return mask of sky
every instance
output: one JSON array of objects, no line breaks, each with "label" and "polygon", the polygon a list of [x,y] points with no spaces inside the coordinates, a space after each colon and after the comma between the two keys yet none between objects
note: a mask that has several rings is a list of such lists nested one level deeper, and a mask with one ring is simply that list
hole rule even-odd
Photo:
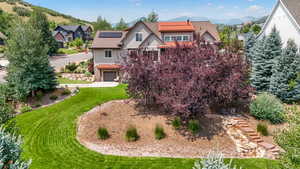
[{"label": "sky", "polygon": [[32,4],[45,7],[82,19],[90,21],[95,21],[98,16],[101,16],[114,23],[118,22],[123,17],[128,23],[143,16],[147,16],[152,10],[159,14],[160,20],[167,20],[182,16],[195,17],[205,17],[217,19],[239,18],[247,16],[261,17],[269,14],[276,2],[276,0],[24,0]]}]

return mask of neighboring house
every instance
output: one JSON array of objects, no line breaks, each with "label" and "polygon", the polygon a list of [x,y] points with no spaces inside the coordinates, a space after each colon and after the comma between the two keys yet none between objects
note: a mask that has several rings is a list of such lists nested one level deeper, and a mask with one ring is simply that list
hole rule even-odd
[{"label": "neighboring house", "polygon": [[168,22],[159,22],[153,23],[140,21],[130,28],[124,31],[98,31],[95,37],[91,48],[93,52],[96,81],[114,81],[120,79],[120,73],[121,63],[124,56],[131,52],[135,52],[140,49],[154,57],[154,59],[158,60],[161,53],[167,48],[175,47],[177,43],[185,45],[192,45],[196,41],[197,37],[203,39],[212,44],[220,43],[220,38],[216,26],[208,21],[204,21]]},{"label": "neighboring house", "polygon": [[84,41],[89,40],[91,40],[92,31],[93,31],[91,27],[90,26],[72,25],[60,25],[56,27],[53,32],[53,35],[58,42],[61,42],[61,34],[63,37],[64,43],[72,41],[76,39],[76,38],[80,38],[84,40]]},{"label": "neighboring house", "polygon": [[282,39],[284,46],[287,42],[290,38],[291,39],[295,40],[296,44],[300,47],[300,1],[298,0],[278,0],[278,1],[270,16],[269,17],[266,22],[259,37],[261,38],[262,36],[267,35],[271,32],[272,28],[275,26],[279,32]]},{"label": "neighboring house", "polygon": [[52,34],[55,39],[58,43],[60,48],[63,48],[64,46],[64,44],[66,41],[65,37],[62,32],[58,31],[53,31]]},{"label": "neighboring house", "polygon": [[0,32],[0,45],[4,45],[4,42],[7,38],[4,34]]}]

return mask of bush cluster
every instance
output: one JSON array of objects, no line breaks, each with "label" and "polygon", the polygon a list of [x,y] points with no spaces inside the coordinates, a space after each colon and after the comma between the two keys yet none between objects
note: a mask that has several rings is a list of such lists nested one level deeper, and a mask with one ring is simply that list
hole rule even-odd
[{"label": "bush cluster", "polygon": [[101,140],[105,140],[109,138],[110,136],[108,130],[106,128],[100,127],[98,130],[98,136]]},{"label": "bush cluster", "polygon": [[257,126],[257,133],[258,131],[261,135],[265,136],[268,136],[269,134],[268,128],[267,124],[261,123],[260,122]]},{"label": "bush cluster", "polygon": [[32,107],[31,107],[27,105],[26,105],[22,107],[21,106],[20,112],[23,113],[29,112],[32,111]]},{"label": "bush cluster", "polygon": [[201,128],[200,124],[198,120],[190,120],[188,123],[188,128],[193,134],[197,134],[201,129]]},{"label": "bush cluster", "polygon": [[178,130],[181,126],[182,124],[181,123],[181,119],[178,117],[176,117],[172,122],[172,127],[173,125],[174,129]]},{"label": "bush cluster", "polygon": [[155,130],[155,138],[158,140],[160,140],[166,137],[166,135],[162,126],[158,125],[156,125]]},{"label": "bush cluster", "polygon": [[52,95],[49,97],[51,101],[52,99],[53,101],[58,99],[58,96],[56,95]]},{"label": "bush cluster", "polygon": [[260,120],[269,120],[271,123],[276,124],[284,122],[284,113],[285,111],[284,106],[280,100],[273,95],[266,93],[262,93],[257,96],[256,99],[251,102],[250,107],[250,113],[256,118]]},{"label": "bush cluster", "polygon": [[137,130],[134,126],[131,126],[127,129],[126,134],[125,136],[127,141],[129,142],[133,142],[138,140],[139,138],[139,136]]},{"label": "bush cluster", "polygon": [[62,93],[60,94],[63,96],[70,95],[71,93],[72,92],[68,89],[64,89]]}]

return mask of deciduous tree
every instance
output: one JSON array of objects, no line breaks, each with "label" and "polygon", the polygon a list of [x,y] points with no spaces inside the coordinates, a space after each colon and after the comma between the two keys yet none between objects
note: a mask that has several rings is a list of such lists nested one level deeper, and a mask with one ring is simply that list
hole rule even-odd
[{"label": "deciduous tree", "polygon": [[125,22],[123,18],[120,19],[122,20],[118,21],[120,22],[116,24],[115,29],[118,30],[124,30],[128,28],[128,24]]}]

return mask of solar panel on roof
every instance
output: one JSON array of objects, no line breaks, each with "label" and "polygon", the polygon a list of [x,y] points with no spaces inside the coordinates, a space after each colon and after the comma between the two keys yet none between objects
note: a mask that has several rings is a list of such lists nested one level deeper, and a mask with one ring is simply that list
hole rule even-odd
[{"label": "solar panel on roof", "polygon": [[101,38],[121,38],[122,36],[122,32],[101,32],[99,36]]}]

